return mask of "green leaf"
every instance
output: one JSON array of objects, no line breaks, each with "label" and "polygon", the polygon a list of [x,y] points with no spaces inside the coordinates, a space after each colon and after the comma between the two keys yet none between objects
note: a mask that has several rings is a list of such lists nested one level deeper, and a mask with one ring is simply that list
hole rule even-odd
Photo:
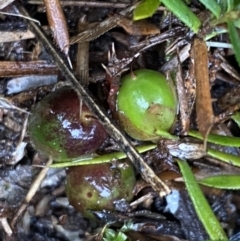
[{"label": "green leaf", "polygon": [[234,9],[234,0],[227,0],[227,4],[228,8],[227,6],[227,12],[228,12]]},{"label": "green leaf", "polygon": [[[209,134],[208,137],[207,141],[211,143],[218,144],[223,146],[236,147],[240,147],[240,139],[239,137],[225,136],[218,135],[214,134]],[[203,140],[203,138],[201,134],[197,131],[192,130],[188,132],[188,135],[199,139],[202,140]]]},{"label": "green leaf", "polygon": [[124,241],[128,240],[128,238],[124,233],[119,231],[114,241]]},{"label": "green leaf", "polygon": [[233,46],[234,54],[235,52],[235,57],[237,61],[239,66],[240,66],[240,40],[237,29],[234,24],[234,21],[228,21],[228,25],[229,37]]},{"label": "green leaf", "polygon": [[165,6],[167,8],[176,16],[186,25],[194,32],[197,33],[201,25],[201,22],[197,16],[192,12],[190,8],[188,8],[186,4],[181,0],[161,0],[162,2]]},{"label": "green leaf", "polygon": [[235,121],[239,128],[240,126],[240,112],[236,112],[235,114],[230,117]]},{"label": "green leaf", "polygon": [[114,241],[116,237],[116,233],[117,234],[113,229],[107,228],[104,230],[103,239],[105,241]]},{"label": "green leaf", "polygon": [[229,164],[240,167],[240,157],[238,156],[223,152],[213,149],[209,148],[208,147],[207,154],[210,156],[218,159]]},{"label": "green leaf", "polygon": [[158,7],[160,3],[159,4],[159,0],[145,0],[139,4],[135,9],[133,13],[133,18],[134,20],[138,20],[150,17],[154,14]]},{"label": "green leaf", "polygon": [[204,227],[210,238],[210,239],[215,240],[227,240],[226,234],[224,232],[219,222],[213,212],[207,201],[200,188],[187,162],[185,161],[177,160],[177,162],[179,166],[184,179],[187,190],[190,197],[194,205],[196,212]]},{"label": "green leaf", "polygon": [[234,25],[238,28],[240,28],[240,19],[236,19],[238,20],[234,20]]},{"label": "green leaf", "polygon": [[[51,165],[50,166],[50,167],[55,168],[61,168],[66,167],[83,165],[96,164],[106,163],[110,162],[115,159],[121,160],[127,157],[125,153],[121,152],[114,152],[116,153],[112,153],[98,156],[92,157],[87,159],[83,157],[82,159],[80,158],[74,162],[69,162],[55,163]],[[149,144],[151,145],[147,145],[136,147],[136,149],[141,153],[142,153],[153,149],[156,148],[156,144]]]},{"label": "green leaf", "polygon": [[219,176],[214,176],[205,178],[198,181],[198,183],[208,186],[216,188],[225,189],[240,189],[240,175],[217,175]]},{"label": "green leaf", "polygon": [[206,8],[210,10],[212,14],[214,14],[216,18],[220,18],[219,17],[221,13],[221,8],[218,3],[214,0],[199,0]]}]

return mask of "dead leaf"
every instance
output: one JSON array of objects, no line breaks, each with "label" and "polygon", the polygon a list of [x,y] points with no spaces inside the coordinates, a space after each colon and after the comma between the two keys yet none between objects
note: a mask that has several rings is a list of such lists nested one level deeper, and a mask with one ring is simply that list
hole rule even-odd
[{"label": "dead leaf", "polygon": [[160,34],[160,29],[158,28],[154,25],[145,21],[139,20],[141,21],[133,21],[126,18],[120,18],[118,22],[116,23],[120,26],[128,33],[132,35],[153,35]]},{"label": "dead leaf", "polygon": [[204,138],[204,145],[206,148],[206,140],[209,133],[214,122],[214,117],[212,108],[212,104],[210,92],[209,74],[208,69],[208,53],[206,43],[202,40],[196,38],[193,45],[194,67],[195,76],[196,82],[196,104],[197,122],[199,130]]}]

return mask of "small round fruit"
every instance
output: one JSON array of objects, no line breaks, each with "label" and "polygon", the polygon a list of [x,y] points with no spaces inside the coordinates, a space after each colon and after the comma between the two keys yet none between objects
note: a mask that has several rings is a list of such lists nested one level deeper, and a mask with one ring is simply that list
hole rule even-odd
[{"label": "small round fruit", "polygon": [[72,167],[67,170],[66,191],[70,204],[77,210],[88,217],[88,210],[96,211],[107,210],[114,210],[114,205],[118,200],[124,199],[128,202],[132,200],[133,196],[132,192],[136,182],[134,170],[133,166],[127,162],[120,162],[115,165],[109,163],[89,165],[80,166]]},{"label": "small round fruit", "polygon": [[80,104],[79,98],[75,91],[65,87],[50,94],[40,101],[33,109],[29,119],[29,135],[32,142],[36,149],[41,153],[49,157],[51,156],[55,161],[70,161],[78,158],[83,155],[90,154],[97,150],[106,138],[107,134],[104,128],[95,117],[83,102],[80,115]]},{"label": "small round fruit", "polygon": [[127,75],[122,78],[120,89],[117,98],[117,108],[120,122],[127,133],[133,138],[140,140],[159,140],[159,132],[168,132],[174,123],[176,116],[177,108],[178,104],[174,88],[168,83],[164,75],[156,71],[145,69],[141,69]]}]

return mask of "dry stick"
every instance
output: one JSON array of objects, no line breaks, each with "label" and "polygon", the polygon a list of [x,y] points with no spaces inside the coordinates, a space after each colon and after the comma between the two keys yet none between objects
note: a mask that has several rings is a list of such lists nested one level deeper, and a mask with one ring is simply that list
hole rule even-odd
[{"label": "dry stick", "polygon": [[117,25],[117,21],[118,21],[120,17],[118,16],[114,16],[107,18],[108,19],[102,21],[89,29],[87,29],[84,31],[75,36],[71,37],[70,42],[70,44],[74,44],[78,42],[81,42],[90,41],[97,38],[113,28],[115,28]]},{"label": "dry stick", "polygon": [[179,103],[179,110],[181,117],[182,133],[183,135],[187,133],[189,129],[190,123],[188,107],[188,103],[186,95],[186,89],[184,83],[182,69],[179,55],[179,51],[177,48],[178,71],[177,69],[176,78],[176,84]]},{"label": "dry stick", "polygon": [[12,231],[11,227],[9,225],[7,218],[0,218],[0,223],[1,223],[3,228],[5,232],[8,236],[11,236],[13,232]]},{"label": "dry stick", "polygon": [[95,39],[102,35],[113,28],[117,27],[117,23],[122,17],[127,15],[135,6],[136,5],[134,5],[120,11],[119,15],[112,16],[98,23],[93,27],[92,26],[84,31],[75,36],[70,39],[70,44],[73,44],[79,42],[90,41]]},{"label": "dry stick", "polygon": [[55,64],[50,64],[46,61],[27,61],[29,62],[23,61],[0,61],[0,76],[3,77],[12,77],[16,76],[33,75],[54,75],[58,74],[58,70]]},{"label": "dry stick", "polygon": [[[88,86],[89,80],[89,41],[85,41],[83,42],[79,42],[78,44],[77,57],[76,70],[76,74],[78,78],[84,86]],[[78,31],[80,32],[85,30],[88,25],[88,24],[86,21],[85,15],[84,17],[79,20],[78,25]]]},{"label": "dry stick", "polygon": [[239,71],[235,71],[237,70],[231,66],[228,62],[221,54],[217,53],[216,56],[223,61],[222,62],[221,65],[220,63],[221,68],[231,76],[237,80],[238,81],[240,81],[240,76],[238,72]]},{"label": "dry stick", "polygon": [[209,75],[208,68],[208,52],[207,47],[204,41],[197,38],[194,41],[193,45],[194,65],[194,70],[196,81],[196,106],[197,122],[199,130],[204,138],[204,146],[206,146],[207,137],[211,129],[214,122],[214,117],[212,107],[212,103],[210,91]]},{"label": "dry stick", "polygon": [[[123,3],[118,3],[104,2],[94,1],[96,2],[82,1],[74,1],[62,0],[60,2],[62,6],[75,6],[90,7],[107,8],[125,8],[130,5],[129,4]],[[39,5],[43,4],[43,0],[28,0],[27,3],[30,4]]]},{"label": "dry stick", "polygon": [[[102,124],[106,129],[109,135],[117,142],[119,146],[122,150],[128,157],[146,182],[150,183],[152,188],[162,196],[170,193],[171,191],[167,185],[158,177],[155,174],[151,168],[147,165],[142,157],[135,149],[130,142],[125,136],[122,131],[117,128],[109,118],[104,110],[96,104],[94,100],[91,96],[87,89],[84,88],[78,81],[74,75],[72,71],[61,57],[55,48],[52,44],[48,39],[42,30],[33,22],[26,20],[30,27],[37,37],[42,43],[45,47],[47,51],[51,54],[54,59],[56,64],[60,70],[67,80],[71,81],[72,85],[77,93],[78,95],[82,97],[85,103],[96,116]],[[21,13],[26,16],[29,16],[28,13],[23,6],[19,5],[18,4],[18,8]]]},{"label": "dry stick", "polygon": [[46,175],[50,165],[52,164],[52,159],[50,158],[46,164],[46,165],[40,172],[32,184],[27,194],[23,203],[19,209],[17,213],[12,221],[11,226],[14,227],[19,217],[20,217],[27,207],[29,203],[39,188],[42,182]]}]

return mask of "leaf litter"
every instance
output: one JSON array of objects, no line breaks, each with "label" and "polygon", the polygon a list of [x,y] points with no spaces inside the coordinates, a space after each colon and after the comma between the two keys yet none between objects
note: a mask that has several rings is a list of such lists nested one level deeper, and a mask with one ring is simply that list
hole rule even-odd
[{"label": "leaf litter", "polygon": [[[0,149],[0,158],[3,171],[1,177],[9,176],[8,180],[0,186],[5,188],[2,194],[3,205],[2,224],[5,228],[6,233],[1,233],[4,241],[10,233],[7,223],[14,218],[22,203],[26,210],[16,223],[16,227],[9,227],[14,229],[12,236],[13,240],[39,240],[45,235],[44,230],[48,230],[44,240],[77,240],[90,239],[91,235],[86,235],[90,231],[87,221],[82,219],[81,215],[76,213],[66,200],[64,190],[64,170],[56,171],[57,178],[53,176],[49,179],[48,173],[48,185],[43,187],[39,181],[36,194],[24,201],[31,185],[39,172],[46,162],[44,158],[37,155],[29,142],[26,130],[26,117],[32,106],[47,94],[57,88],[53,83],[42,82],[44,86],[40,87],[36,84],[28,85],[18,93],[7,93],[14,96],[6,96],[6,84],[10,83],[8,76],[2,76],[2,83],[0,87],[0,91],[3,96],[1,110],[1,141],[5,146]],[[193,210],[180,206],[177,214],[172,214],[175,221],[168,220],[169,213],[165,210],[166,206],[161,198],[154,191],[149,183],[140,184],[141,189],[136,195],[136,199],[146,196],[145,201],[137,202],[136,206],[144,211],[139,215],[99,212],[95,215],[106,222],[114,221],[123,222],[123,215],[126,220],[133,220],[136,224],[134,234],[128,235],[135,239],[139,233],[150,240],[160,236],[164,240],[175,240],[186,239],[193,240],[197,237],[206,237],[204,231],[200,227],[192,237],[185,225],[192,219],[191,231],[200,224],[198,220],[193,214]],[[155,69],[159,69],[166,65],[165,70],[176,70],[177,66],[182,68],[181,79],[184,83],[180,86],[187,88],[185,78],[189,76],[188,68],[190,64],[189,47],[188,43],[179,49],[179,59],[176,52],[171,53],[170,60],[162,59],[161,54],[164,54],[164,43],[170,35],[173,41],[180,35],[187,32],[185,27],[172,27],[176,31],[163,29],[153,17],[153,23],[160,31],[152,33],[158,36],[143,37],[134,46],[129,43],[130,48],[124,48],[116,39],[116,56],[123,54],[123,58],[119,58],[120,65],[111,67],[119,74],[123,68],[135,68],[145,67]],[[192,138],[184,137],[180,142],[176,141],[172,143],[163,142],[154,150],[147,153],[145,161],[154,171],[157,176],[161,177],[165,176],[169,187],[176,190],[180,193],[179,202],[188,203],[189,199],[183,193],[184,188],[174,180],[179,171],[170,154],[184,156],[191,160],[196,158],[208,163],[205,167],[194,165],[195,161],[191,162],[194,173],[204,170],[208,170],[208,176],[218,172],[216,165],[217,161],[209,160],[205,157],[201,142],[194,143]],[[203,55],[194,59],[195,63],[205,64],[204,71],[196,65],[194,67],[195,71],[201,74],[194,74],[197,80],[196,115],[191,111],[189,116],[190,126],[196,128],[196,119],[200,131],[205,138],[208,134],[208,130],[224,119],[226,128],[233,127],[228,115],[239,108],[236,103],[234,110],[229,111],[228,106],[223,114],[215,109],[211,110],[212,102],[210,94],[210,87],[217,89],[213,92],[217,99],[223,95],[223,90],[216,83],[209,82],[209,73],[206,67],[208,61],[206,57],[210,52],[204,46]],[[67,16],[70,34],[77,37],[79,41],[89,41],[89,51],[95,56],[99,52],[107,54],[112,47],[111,28],[117,26],[116,16],[111,17],[111,10],[104,11],[99,9],[94,11],[102,16],[96,20],[97,24],[80,34],[76,34],[77,28],[72,27],[79,19],[79,13],[82,9],[71,6],[63,7],[64,15]],[[4,60],[8,60],[16,64],[18,60],[30,62],[33,48],[32,40],[20,40],[22,51],[20,55],[13,42],[8,43],[0,50]],[[219,208],[219,217],[226,217],[225,209],[228,204],[238,208],[236,204],[237,195],[222,191],[217,194],[209,190],[203,190],[209,199],[213,195],[217,200],[212,200],[213,206],[217,205],[218,199],[222,197],[223,204]],[[44,59],[46,66],[38,75],[42,75],[54,63],[46,50],[49,46],[42,45],[38,59]],[[229,64],[220,64],[220,70],[228,74],[227,79],[238,80],[238,72]],[[101,64],[108,66],[108,61],[103,59],[98,64],[89,56],[89,76],[91,80],[92,68],[101,70]],[[102,100],[106,102],[108,87],[103,77],[94,85],[103,87],[100,93]],[[167,217],[167,221],[152,220],[153,216],[149,216],[144,209],[151,209],[159,214],[163,214]],[[186,133],[188,128],[181,129],[181,116],[176,123],[174,134]],[[17,146],[24,142],[28,145],[20,148],[23,150],[19,158],[15,158],[13,154]],[[230,172],[225,165],[221,170],[230,173],[237,173],[239,168],[233,168]],[[20,81],[25,82],[29,74],[19,71],[19,75],[24,77]],[[68,54],[73,61],[75,55],[70,51],[76,47],[72,45]],[[62,74],[57,73],[59,82],[66,80]],[[224,116],[216,122],[213,113]],[[11,197],[16,201],[12,207],[7,197]],[[90,8],[84,10],[88,17],[92,14]],[[236,216],[232,215],[232,219],[228,217],[229,222],[234,223]],[[100,24],[107,20],[110,25],[106,27]],[[175,222],[178,218],[181,222],[182,228]],[[227,86],[224,90],[226,93],[233,86]],[[10,192],[9,186],[15,188],[13,192]],[[160,18],[161,14],[157,13],[155,17]],[[34,74],[33,66],[29,73]],[[23,169],[27,168],[28,172],[24,174]],[[123,31],[118,27],[114,31]],[[12,55],[9,60],[9,48]],[[147,193],[155,193],[149,197]],[[222,51],[221,55],[228,58]],[[71,43],[77,39],[72,38]],[[110,145],[110,139],[106,146]],[[138,182],[144,182],[141,178]],[[152,236],[148,236],[151,230]],[[193,92],[194,87],[190,84]],[[16,103],[10,102],[15,99]],[[206,110],[207,115],[203,116]],[[12,17],[8,17],[9,22]],[[28,176],[29,180],[24,180]],[[46,183],[46,178],[42,183]],[[128,55],[124,56],[125,51]],[[104,153],[104,147],[101,151]]]}]

